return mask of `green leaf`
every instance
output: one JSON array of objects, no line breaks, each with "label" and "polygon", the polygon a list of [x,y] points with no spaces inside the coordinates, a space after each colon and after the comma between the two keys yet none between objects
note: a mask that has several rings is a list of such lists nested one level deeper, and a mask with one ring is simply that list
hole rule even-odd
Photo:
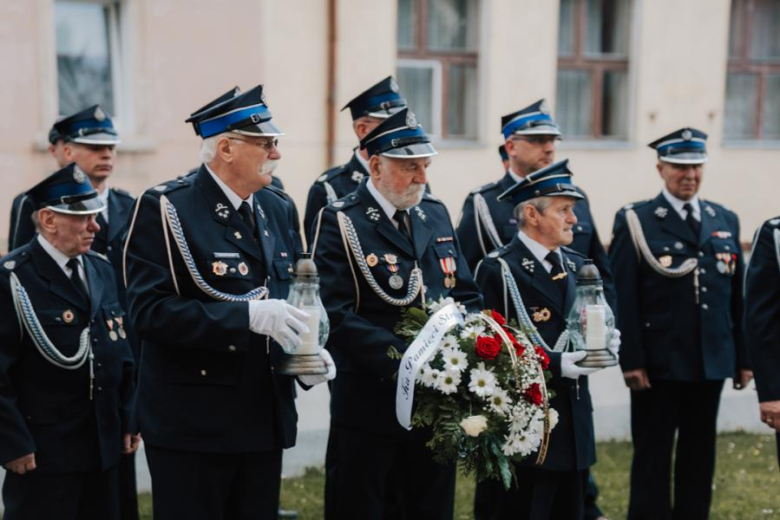
[{"label": "green leaf", "polygon": [[404,356],[397,350],[395,346],[391,345],[390,345],[387,350],[387,355],[392,359],[397,360],[401,360]]}]

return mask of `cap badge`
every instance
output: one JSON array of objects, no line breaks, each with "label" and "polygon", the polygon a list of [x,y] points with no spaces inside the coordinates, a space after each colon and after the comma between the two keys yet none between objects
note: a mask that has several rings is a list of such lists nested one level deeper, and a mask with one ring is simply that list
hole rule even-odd
[{"label": "cap badge", "polygon": [[660,206],[655,209],[654,213],[658,218],[663,219],[667,216],[668,210],[667,208]]},{"label": "cap badge", "polygon": [[542,100],[539,107],[539,111],[543,114],[550,114],[550,108],[548,103],[547,100]]},{"label": "cap badge", "polygon": [[86,179],[85,175],[83,171],[77,167],[74,167],[73,178],[75,182],[83,185]]},{"label": "cap badge", "polygon": [[389,83],[389,87],[393,92],[398,93],[399,91],[399,87],[395,79],[396,78],[391,78]]},{"label": "cap badge", "polygon": [[406,126],[411,129],[416,129],[420,126],[416,118],[416,116],[413,112],[409,111],[407,114],[406,119]]},{"label": "cap badge", "polygon": [[101,122],[105,120],[107,116],[106,115],[104,111],[98,106],[95,110],[93,116],[96,120]]},{"label": "cap badge", "polygon": [[688,129],[686,129],[682,131],[681,135],[682,139],[686,141],[690,141],[691,140],[693,136],[692,132]]}]

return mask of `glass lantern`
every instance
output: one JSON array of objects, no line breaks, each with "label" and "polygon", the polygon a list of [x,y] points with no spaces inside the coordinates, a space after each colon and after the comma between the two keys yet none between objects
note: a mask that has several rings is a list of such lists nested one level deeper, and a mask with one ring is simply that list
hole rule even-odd
[{"label": "glass lantern", "polygon": [[296,263],[293,281],[291,285],[287,299],[289,304],[309,314],[309,318],[305,322],[309,329],[308,333],[300,334],[301,344],[297,347],[286,344],[281,346],[288,356],[279,368],[278,372],[286,375],[314,375],[327,373],[327,368],[319,354],[328,339],[329,333],[329,320],[319,293],[320,288],[317,268],[310,254],[303,254],[302,258]]},{"label": "glass lantern", "polygon": [[578,367],[601,368],[613,366],[618,363],[618,359],[608,348],[615,330],[615,320],[613,312],[607,303],[604,295],[602,279],[598,270],[591,260],[585,260],[584,264],[577,273],[577,283],[576,296],[567,319],[567,324],[570,340],[574,347],[575,351],[583,351],[587,353],[586,357],[577,363]]}]

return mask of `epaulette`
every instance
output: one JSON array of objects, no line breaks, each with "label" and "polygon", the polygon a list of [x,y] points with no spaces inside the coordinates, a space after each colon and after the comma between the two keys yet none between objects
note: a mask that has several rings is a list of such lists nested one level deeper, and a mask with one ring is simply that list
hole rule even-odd
[{"label": "epaulette", "polygon": [[767,224],[770,226],[778,227],[780,224],[780,217],[779,217],[768,220],[766,223]]},{"label": "epaulette", "polygon": [[350,194],[335,201],[328,206],[340,211],[341,210],[349,208],[358,204],[360,199],[354,194]]},{"label": "epaulette", "polygon": [[631,209],[636,209],[646,205],[653,201],[651,200],[653,199],[648,199],[640,201],[639,201],[627,204],[621,208],[621,209],[625,211]]},{"label": "epaulette", "polygon": [[561,246],[561,248],[567,255],[580,257],[583,259],[587,259],[588,257],[577,251],[566,246]]},{"label": "epaulette", "polygon": [[479,187],[471,191],[471,195],[476,194],[484,192],[499,186],[499,182],[497,181],[495,182],[489,183]]},{"label": "epaulette", "polygon": [[273,193],[282,199],[286,201],[291,201],[291,196],[283,190],[275,186],[269,184],[269,185],[263,188],[264,190],[268,190],[268,192]]},{"label": "epaulette", "polygon": [[118,188],[110,188],[116,195],[134,200],[135,197],[125,190]]},{"label": "epaulette", "polygon": [[194,176],[189,176],[187,177],[182,177],[162,183],[147,190],[146,193],[165,194],[190,185],[194,182]]},{"label": "epaulette", "polygon": [[105,257],[105,255],[92,250],[88,250],[87,254],[92,257],[98,258],[110,264],[110,261],[106,255]]},{"label": "epaulette", "polygon": [[319,177],[318,177],[316,182],[322,183],[331,180],[335,177],[348,171],[347,164],[343,164],[330,169],[325,172]]},{"label": "epaulette", "polygon": [[727,207],[722,204],[717,203],[707,200],[700,200],[701,206],[708,204],[715,207],[716,208],[733,214],[734,213],[731,209]]},{"label": "epaulette", "polygon": [[423,200],[438,203],[444,205],[444,203],[437,197],[429,192],[425,192],[423,196]]},{"label": "epaulette", "polygon": [[29,260],[30,256],[29,252],[25,249],[23,250],[16,250],[11,252],[5,256],[0,259],[0,265],[4,270],[9,271],[13,271],[14,269],[28,260]]},{"label": "epaulette", "polygon": [[492,251],[486,255],[486,258],[494,259],[499,257],[504,256],[510,252],[510,247],[509,249],[508,245],[504,245],[504,246]]}]

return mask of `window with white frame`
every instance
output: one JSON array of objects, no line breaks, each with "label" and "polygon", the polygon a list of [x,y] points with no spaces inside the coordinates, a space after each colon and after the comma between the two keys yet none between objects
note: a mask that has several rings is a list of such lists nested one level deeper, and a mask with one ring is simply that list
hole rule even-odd
[{"label": "window with white frame", "polygon": [[780,0],[732,0],[726,88],[724,137],[728,141],[780,140],[780,30]]},{"label": "window with white frame", "polygon": [[558,47],[558,63],[556,105],[556,120],[566,138],[585,139],[612,139],[619,140],[627,138],[629,39],[631,15],[631,0],[560,0]]},{"label": "window with white frame", "polygon": [[118,0],[54,0],[55,16],[59,113],[63,115],[71,114],[98,103],[114,116],[119,109],[121,60],[120,47],[120,6]]},{"label": "window with white frame", "polygon": [[426,131],[432,135],[447,139],[477,139],[478,65],[478,21],[479,0],[398,0],[398,24],[397,28],[398,46],[397,78],[402,94]]}]

